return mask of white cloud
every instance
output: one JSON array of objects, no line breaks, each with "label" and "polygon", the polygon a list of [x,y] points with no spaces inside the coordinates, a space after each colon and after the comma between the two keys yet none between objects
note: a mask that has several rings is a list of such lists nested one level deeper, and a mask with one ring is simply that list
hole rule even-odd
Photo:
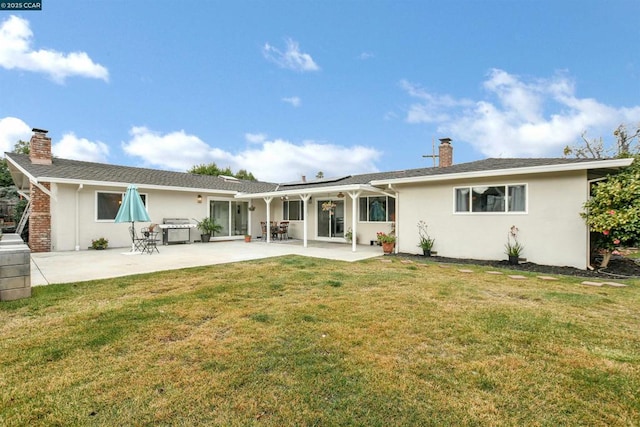
[{"label": "white cloud", "polygon": [[318,71],[320,68],[309,54],[301,52],[300,51],[298,43],[291,39],[286,39],[286,45],[287,43],[286,51],[283,52],[267,43],[263,46],[263,55],[269,60],[275,63],[280,67],[302,72],[309,71]]},{"label": "white cloud", "polygon": [[106,144],[98,141],[94,142],[84,138],[79,138],[72,132],[63,135],[61,141],[52,145],[52,154],[57,157],[85,161],[106,163],[108,159],[109,149]]},{"label": "white cloud", "polygon": [[295,97],[288,97],[282,98],[282,101],[290,104],[294,107],[298,108],[301,104],[301,100],[299,97],[293,96]]},{"label": "white cloud", "polygon": [[7,117],[0,119],[0,156],[4,157],[4,153],[12,151],[16,143],[20,140],[29,141],[32,133],[31,128],[23,121],[17,118],[11,117]]},{"label": "white cloud", "polygon": [[266,134],[260,133],[255,134],[251,133],[245,133],[245,140],[250,143],[255,144],[263,143],[266,140],[267,136]]},{"label": "white cloud", "polygon": [[361,60],[366,60],[374,58],[376,56],[372,53],[368,52],[363,52],[357,57]]},{"label": "white cloud", "polygon": [[561,156],[563,147],[578,143],[583,132],[588,131],[590,135],[608,135],[621,123],[636,123],[640,118],[640,106],[617,108],[603,104],[593,99],[577,97],[574,82],[563,73],[547,79],[525,79],[495,68],[489,74],[483,85],[487,95],[485,99],[473,101],[432,94],[409,82],[402,81],[401,86],[409,96],[420,100],[408,108],[406,119],[408,123],[433,123],[438,125],[438,132],[469,144],[488,157]]},{"label": "white cloud", "polygon": [[233,153],[210,146],[194,135],[187,134],[183,131],[161,134],[142,127],[134,127],[131,131],[131,140],[123,145],[124,151],[131,155],[138,157],[148,166],[184,171],[195,165],[214,162],[220,167],[224,168],[228,166],[234,171],[244,169],[252,173],[260,180],[274,182],[285,182],[297,180],[303,175],[311,177],[321,170],[326,177],[376,171],[375,161],[381,157],[381,153],[373,148],[359,146],[349,147],[306,141],[299,145],[281,139],[267,140],[264,134],[245,134],[245,139],[255,144],[244,150]]},{"label": "white cloud", "polygon": [[165,134],[158,133],[143,127],[133,127],[130,131],[131,139],[122,146],[126,153],[140,158],[146,166],[158,166],[174,170],[185,171],[196,165],[209,162],[209,156],[210,147],[196,136],[187,134],[182,130]]},{"label": "white cloud", "polygon": [[107,81],[109,76],[108,71],[104,66],[94,63],[86,52],[73,52],[66,54],[52,50],[34,50],[31,46],[33,35],[28,21],[13,15],[0,24],[0,66],[7,69],[17,69],[48,74],[56,83],[62,83],[67,77],[77,76],[101,79]]}]

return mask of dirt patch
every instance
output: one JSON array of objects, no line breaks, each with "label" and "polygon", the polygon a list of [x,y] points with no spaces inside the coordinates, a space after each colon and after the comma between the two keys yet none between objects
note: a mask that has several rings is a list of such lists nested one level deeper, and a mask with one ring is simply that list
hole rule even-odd
[{"label": "dirt patch", "polygon": [[[517,265],[510,265],[507,260],[495,261],[451,258],[436,256],[431,256],[428,260],[439,263],[470,264],[489,266],[496,268],[533,272],[548,275],[561,275],[583,277],[609,279],[628,279],[640,278],[640,264],[632,259],[619,256],[614,256],[606,269],[585,270],[564,266],[565,267],[541,265],[529,262],[524,262]],[[419,260],[424,260],[428,258],[419,255],[405,254],[399,254],[396,256],[408,259]]]}]

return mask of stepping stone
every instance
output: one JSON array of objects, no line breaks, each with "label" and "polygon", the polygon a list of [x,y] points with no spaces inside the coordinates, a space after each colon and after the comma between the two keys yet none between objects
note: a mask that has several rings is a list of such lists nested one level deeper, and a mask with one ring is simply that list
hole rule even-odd
[{"label": "stepping stone", "polygon": [[559,278],[548,276],[538,276],[538,280],[539,279],[547,281],[557,281],[558,279]]},{"label": "stepping stone", "polygon": [[595,286],[599,287],[603,286],[603,283],[597,282],[588,281],[584,281],[580,284],[587,286]]},{"label": "stepping stone", "polygon": [[519,280],[526,279],[526,276],[518,275],[508,275],[509,278]]},{"label": "stepping stone", "polygon": [[389,259],[383,259],[379,261],[382,261],[380,262],[386,263],[390,263],[393,261]]},{"label": "stepping stone", "polygon": [[406,264],[410,264],[414,262],[410,260],[409,260],[402,260],[401,263]]},{"label": "stepping stone", "polygon": [[450,266],[446,265],[440,264],[438,266],[441,268],[447,268]]},{"label": "stepping stone", "polygon": [[487,274],[498,275],[503,275],[503,273],[498,271],[486,271]]},{"label": "stepping stone", "polygon": [[475,272],[473,270],[465,269],[460,269],[457,271],[464,273],[471,273]]},{"label": "stepping stone", "polygon": [[624,284],[613,282],[604,282],[603,284],[608,286],[615,287],[626,287],[629,286]]}]

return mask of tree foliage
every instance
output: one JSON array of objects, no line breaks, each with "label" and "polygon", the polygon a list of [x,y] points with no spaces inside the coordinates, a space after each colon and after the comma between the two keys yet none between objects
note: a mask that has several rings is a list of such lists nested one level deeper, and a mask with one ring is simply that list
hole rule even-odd
[{"label": "tree foliage", "polygon": [[640,138],[640,125],[637,126],[634,132],[630,133],[626,130],[626,125],[621,124],[614,130],[613,135],[615,139],[615,146],[606,146],[602,137],[596,139],[588,140],[586,136],[586,131],[581,134],[582,142],[580,145],[572,146],[565,146],[564,151],[564,157],[588,158],[592,158],[596,159],[618,157],[626,157],[639,153],[638,141]]},{"label": "tree foliage", "polygon": [[[8,187],[13,186],[13,180],[9,172],[8,164],[5,158],[1,158],[0,161],[0,187]],[[14,146],[13,153],[22,154],[29,154],[29,142],[27,141],[19,140]]]},{"label": "tree foliage", "polygon": [[240,169],[235,175],[229,166],[223,169],[219,168],[214,162],[207,164],[202,164],[194,166],[186,172],[190,173],[202,175],[221,176],[219,175],[230,176],[240,179],[253,181],[257,181],[251,172],[246,171],[245,169]]},{"label": "tree foliage", "polygon": [[640,241],[640,155],[636,155],[632,164],[615,175],[611,175],[607,179],[594,184],[590,200],[586,202],[581,216],[585,219],[591,231],[597,235],[595,245],[603,251],[605,256],[602,267],[606,267],[612,252],[621,245],[637,245]]}]

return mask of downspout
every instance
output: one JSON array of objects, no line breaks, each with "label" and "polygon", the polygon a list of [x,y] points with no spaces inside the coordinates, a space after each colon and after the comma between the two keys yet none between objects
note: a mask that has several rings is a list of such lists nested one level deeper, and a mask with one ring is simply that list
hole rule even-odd
[{"label": "downspout", "polygon": [[399,193],[397,190],[392,184],[388,184],[389,189],[394,192],[395,196],[395,214],[394,223],[396,239],[397,243],[394,248],[394,252],[397,254],[399,251],[399,208],[400,206]]},{"label": "downspout", "polygon": [[80,250],[79,241],[79,193],[83,188],[83,184],[79,184],[78,188],[75,195],[75,251],[79,251]]}]

